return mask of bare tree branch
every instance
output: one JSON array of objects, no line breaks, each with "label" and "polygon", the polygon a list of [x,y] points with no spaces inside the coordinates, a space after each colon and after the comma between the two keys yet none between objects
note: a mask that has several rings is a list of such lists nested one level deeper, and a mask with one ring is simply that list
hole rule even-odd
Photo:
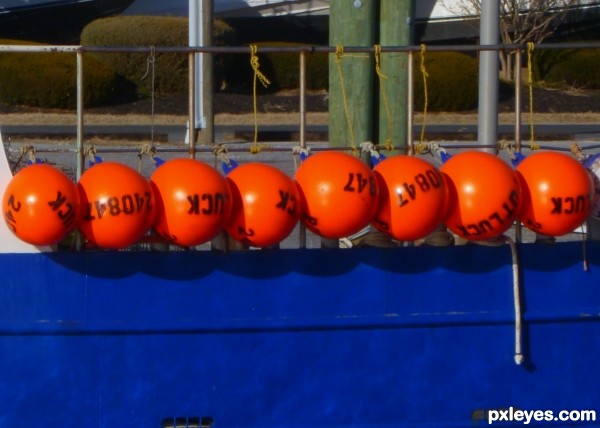
[{"label": "bare tree branch", "polygon": [[[520,44],[528,42],[540,43],[548,37],[553,34],[558,24],[564,20],[566,16],[573,7],[584,5],[590,2],[589,0],[500,0],[500,36],[503,44]],[[442,0],[443,8],[457,16],[478,16],[481,12],[481,2],[487,0]],[[513,71],[510,67],[509,52],[501,52],[502,75],[508,80],[512,80]]]}]

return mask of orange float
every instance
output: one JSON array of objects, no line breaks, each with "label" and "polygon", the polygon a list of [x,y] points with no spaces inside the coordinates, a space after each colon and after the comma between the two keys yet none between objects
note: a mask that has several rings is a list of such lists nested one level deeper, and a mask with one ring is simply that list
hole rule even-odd
[{"label": "orange float", "polygon": [[156,232],[165,238],[181,246],[192,246],[201,244],[214,238],[224,227],[230,213],[231,205],[230,189],[224,177],[215,169],[209,165],[198,160],[181,158],[167,161],[155,170],[150,179],[156,200],[156,217],[153,225]]},{"label": "orange float", "polygon": [[523,205],[520,215],[520,219],[526,227],[538,233],[550,236],[559,236],[571,232],[583,223],[590,214],[594,193],[594,184],[590,173],[572,156],[559,152],[543,151],[534,153],[528,156],[518,165],[517,170],[523,189]]},{"label": "orange float", "polygon": [[378,198],[378,190],[375,176],[369,167],[357,157],[341,152],[328,151],[318,153],[310,156],[300,165],[294,177],[300,191],[300,219],[307,228],[316,234],[327,238],[336,239],[354,234],[369,224],[377,208]]},{"label": "orange float", "polygon": [[89,242],[97,247],[109,249],[121,249],[129,246],[140,240],[149,229],[154,219],[154,198],[152,189],[148,180],[131,167],[115,162],[105,162],[96,164],[82,174],[78,184],[81,202],[84,213],[80,226],[81,231]]},{"label": "orange float", "polygon": [[45,164],[36,164],[26,167],[21,170],[11,179],[3,195],[3,211],[4,219],[8,227],[18,238],[30,244],[40,246],[56,244],[76,228],[79,218],[80,202],[76,184],[63,172],[52,166]]},{"label": "orange float", "polygon": [[435,167],[425,160],[411,156],[401,155],[387,158],[375,166],[374,172],[379,190],[379,199],[378,208],[373,219],[372,224],[379,230],[389,235],[396,240],[409,241],[421,238],[431,233],[436,227],[442,223],[446,210],[446,186],[440,173]]},{"label": "orange float", "polygon": [[298,222],[298,198],[297,189],[293,180],[274,166],[253,162],[235,167],[226,177],[231,189],[233,204],[231,216],[225,229],[234,239],[251,246],[260,247],[270,247],[278,243],[287,237]]},{"label": "orange float", "polygon": [[485,240],[499,236],[511,227],[518,215],[521,193],[520,183],[516,173],[509,165],[496,156],[486,152],[468,151],[451,156],[439,169],[445,176],[449,199],[447,216],[444,222],[452,232],[468,240]]}]

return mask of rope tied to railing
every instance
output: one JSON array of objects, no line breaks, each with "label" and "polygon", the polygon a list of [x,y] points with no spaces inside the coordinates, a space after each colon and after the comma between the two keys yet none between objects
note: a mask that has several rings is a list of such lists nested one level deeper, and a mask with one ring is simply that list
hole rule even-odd
[{"label": "rope tied to railing", "polygon": [[374,47],[375,67],[376,73],[378,77],[381,98],[383,102],[386,114],[387,126],[387,134],[385,139],[384,144],[385,149],[389,151],[393,150],[393,137],[392,139],[393,127],[391,113],[388,100],[387,95],[385,88],[385,80],[389,78],[384,74],[381,68],[381,45],[376,44]]},{"label": "rope tied to railing", "polygon": [[533,92],[533,75],[532,54],[536,45],[532,42],[527,42],[527,48],[528,62],[527,66],[528,68],[528,78],[529,100],[529,116],[530,138],[530,151],[539,150],[540,146],[535,142],[534,127],[534,115]]},{"label": "rope tied to railing", "polygon": [[345,117],[350,135],[350,145],[352,148],[353,153],[357,153],[353,124],[350,115],[344,78],[343,75],[342,62],[344,55],[344,47],[341,45],[336,45],[336,51],[335,51],[338,76],[341,90]]},{"label": "rope tied to railing", "polygon": [[420,142],[421,146],[424,142],[425,132],[427,120],[428,100],[428,92],[427,81],[428,75],[425,64],[425,55],[427,48],[425,44],[420,44],[420,70],[422,75],[423,81],[424,102],[423,111],[422,128],[421,126]]},{"label": "rope tied to railing", "polygon": [[155,72],[156,54],[156,50],[155,46],[150,46],[150,52],[147,58],[146,65],[146,70],[144,74],[141,78],[141,81],[145,79],[151,71],[151,136],[150,140],[153,145],[154,139],[154,131],[155,125],[154,121],[155,115]]},{"label": "rope tied to railing", "polygon": [[258,50],[257,45],[252,44],[250,47],[250,63],[254,72],[253,79],[253,104],[254,126],[254,140],[249,153],[255,154],[260,152],[261,148],[258,144],[258,115],[257,84],[258,80],[266,89],[271,84],[270,80],[260,71],[260,67],[259,58],[257,54]]}]

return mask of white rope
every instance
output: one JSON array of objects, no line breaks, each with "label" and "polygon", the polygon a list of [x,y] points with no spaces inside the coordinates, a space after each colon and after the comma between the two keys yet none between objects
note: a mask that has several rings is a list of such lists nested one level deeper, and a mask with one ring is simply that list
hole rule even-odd
[{"label": "white rope", "polygon": [[509,237],[505,236],[505,241],[510,245],[512,260],[513,284],[514,311],[515,319],[515,351],[514,360],[517,365],[522,365],[525,360],[522,347],[522,319],[521,296],[521,292],[518,257],[517,252],[517,248],[513,240]]}]

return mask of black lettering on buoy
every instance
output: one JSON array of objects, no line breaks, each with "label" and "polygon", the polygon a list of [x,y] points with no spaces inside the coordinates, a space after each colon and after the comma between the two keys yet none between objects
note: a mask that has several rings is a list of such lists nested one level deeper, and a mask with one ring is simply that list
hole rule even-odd
[{"label": "black lettering on buoy", "polygon": [[214,212],[213,199],[212,195],[206,193],[201,196],[202,201],[207,201],[208,203],[208,207],[202,209],[202,213],[205,214],[209,215],[213,213]]},{"label": "black lettering on buoy", "polygon": [[493,229],[492,225],[491,224],[488,220],[481,220],[478,225],[479,227],[480,233],[484,233],[488,231],[492,231]]},{"label": "black lettering on buoy", "polygon": [[357,176],[358,187],[358,191],[360,194],[364,190],[368,183],[368,181],[365,177],[364,179],[361,173],[358,173]]},{"label": "black lettering on buoy", "polygon": [[276,204],[276,208],[286,211],[288,214],[293,215],[296,211],[296,198],[288,192],[279,190],[280,201]]},{"label": "black lettering on buoy", "polygon": [[276,208],[278,208],[282,210],[286,210],[290,195],[289,193],[281,190],[278,190],[280,199],[278,203],[276,204]]},{"label": "black lettering on buoy", "polygon": [[[362,173],[357,173],[356,175],[353,173],[349,173],[348,181],[344,187],[344,191],[362,193],[365,188],[369,185],[370,186],[369,191],[371,194],[375,194],[376,189],[373,177],[369,179],[363,177]],[[358,188],[354,187],[355,185],[354,181],[356,176],[356,184]]]},{"label": "black lettering on buoy", "polygon": [[353,192],[355,191],[355,188],[353,186],[354,177],[354,173],[349,173],[349,176],[348,181],[344,187],[344,191]]},{"label": "black lettering on buoy", "polygon": [[461,225],[458,225],[457,228],[459,229],[460,233],[461,236],[466,237],[470,236],[471,235],[470,233],[465,226]]},{"label": "black lettering on buoy", "polygon": [[551,212],[551,214],[561,214],[562,212],[562,198],[560,197],[557,198],[553,197],[552,196],[551,201],[554,205],[554,207]]},{"label": "black lettering on buoy", "polygon": [[112,216],[118,216],[121,212],[121,208],[119,202],[119,198],[115,197],[110,197],[107,202],[109,209],[109,214]]},{"label": "black lettering on buoy", "polygon": [[442,184],[442,179],[440,174],[438,171],[431,169],[426,170],[426,175],[432,187],[437,188],[439,188]]},{"label": "black lettering on buoy", "polygon": [[[504,223],[504,221],[500,215],[496,212],[495,212],[487,218],[490,220],[494,220],[498,222],[500,224]],[[506,205],[505,203],[504,205]],[[506,210],[506,207],[505,208]]]},{"label": "black lettering on buoy", "polygon": [[372,174],[369,178],[369,193],[371,196],[375,196],[377,193],[377,188],[376,181],[373,175]]},{"label": "black lettering on buoy", "polygon": [[226,197],[225,195],[221,193],[216,193],[214,199],[214,213],[220,215],[224,213],[224,208]]},{"label": "black lettering on buoy", "polygon": [[422,192],[426,192],[430,190],[430,186],[431,187],[429,182],[424,174],[417,174],[415,177],[415,181],[419,187]]},{"label": "black lettering on buoy", "polygon": [[[99,218],[100,220],[103,216],[106,210],[106,204],[104,204],[99,201],[95,201],[95,206],[98,220]],[[91,219],[95,219],[95,217],[91,217]]]},{"label": "black lettering on buoy", "polygon": [[122,212],[127,215],[134,214],[135,210],[135,206],[134,201],[132,195],[128,194],[126,194],[121,197],[122,203]]},{"label": "black lettering on buoy", "polygon": [[482,233],[479,227],[475,224],[470,224],[466,226],[467,229],[471,229],[475,231],[474,232],[469,234],[472,235],[479,235]]},{"label": "black lettering on buoy", "polygon": [[63,225],[67,228],[68,228],[72,225],[75,220],[75,209],[73,205],[69,202],[67,202],[66,205],[67,209],[66,211],[60,210],[57,213],[58,217],[62,220]]},{"label": "black lettering on buoy", "polygon": [[15,201],[15,198],[13,194],[12,193],[9,197],[8,202],[8,206],[14,210],[15,212],[19,212],[21,208],[21,204],[20,201]]},{"label": "black lettering on buoy", "polygon": [[10,230],[14,233],[16,233],[16,226],[17,222],[11,210],[7,210],[9,211],[5,211],[4,216],[8,226]]},{"label": "black lettering on buoy", "polygon": [[66,196],[65,196],[59,191],[57,191],[57,195],[55,200],[50,202],[48,202],[48,204],[52,209],[53,211],[57,211],[67,200]]},{"label": "black lettering on buoy", "polygon": [[152,211],[153,207],[152,202],[151,192],[144,192],[145,194],[146,204],[146,208],[147,212],[148,212]]},{"label": "black lettering on buoy", "polygon": [[139,213],[142,209],[144,205],[145,199],[144,201],[144,197],[140,196],[139,193],[135,192],[134,194],[136,211],[137,212]]},{"label": "black lettering on buoy", "polygon": [[195,195],[189,195],[188,194],[187,199],[190,204],[190,207],[187,214],[191,214],[196,215],[200,213],[200,200],[198,194],[193,194]]},{"label": "black lettering on buoy", "polygon": [[406,204],[410,201],[402,196],[405,192],[410,198],[410,200],[414,200],[416,196],[416,188],[414,184],[409,184],[405,182],[406,183],[403,183],[404,192],[402,191],[397,193],[399,198],[399,206],[402,207],[406,205]]}]

